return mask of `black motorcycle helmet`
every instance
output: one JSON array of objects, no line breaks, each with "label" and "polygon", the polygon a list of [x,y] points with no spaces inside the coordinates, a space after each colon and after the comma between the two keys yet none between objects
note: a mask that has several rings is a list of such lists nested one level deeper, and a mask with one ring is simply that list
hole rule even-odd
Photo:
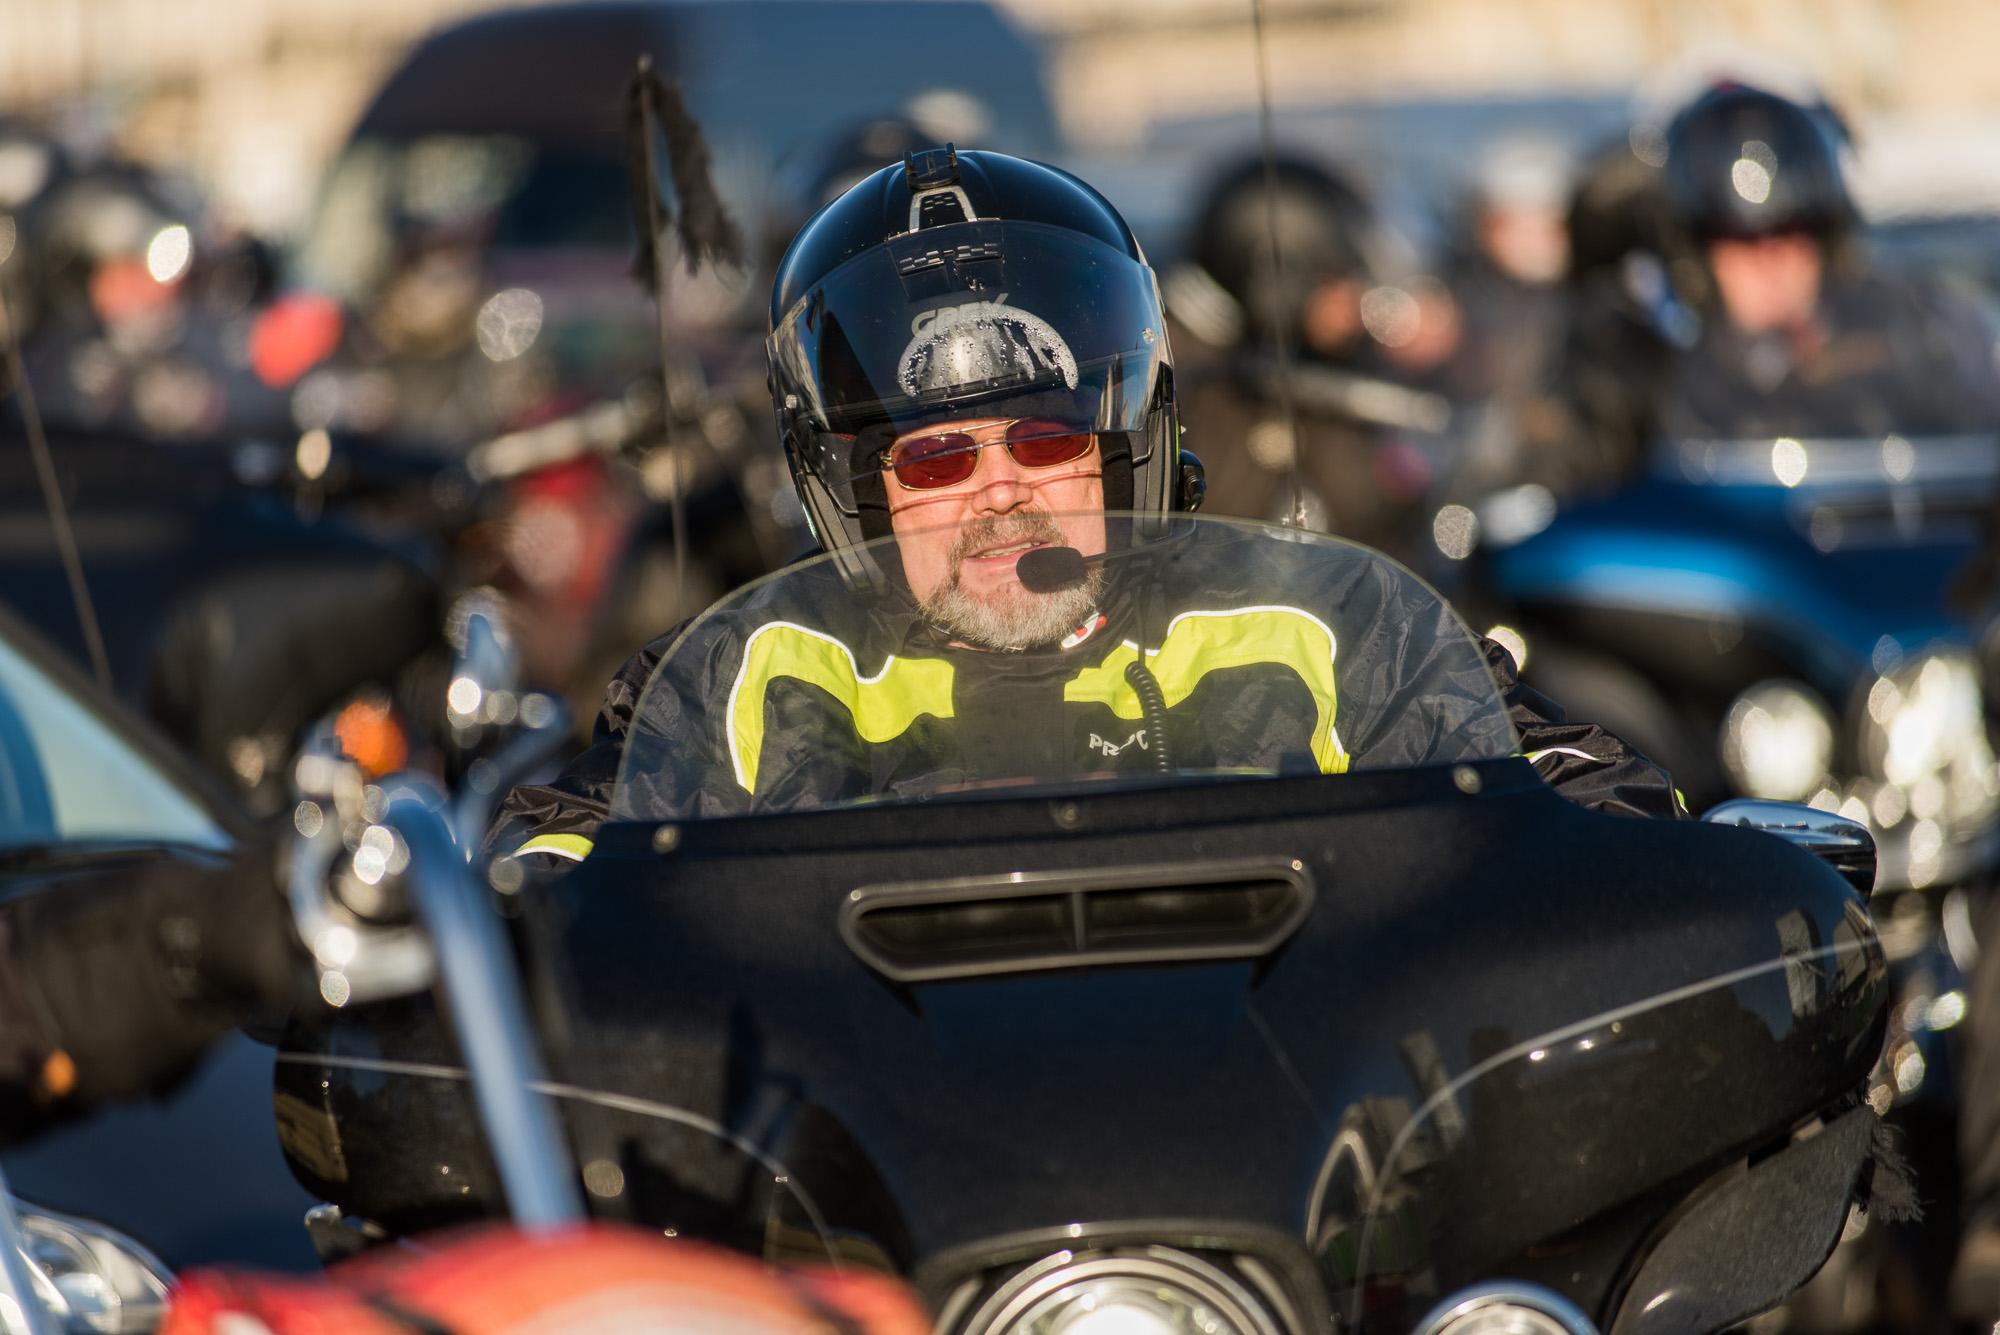
[{"label": "black motorcycle helmet", "polygon": [[1281,323],[1296,348],[1308,295],[1323,282],[1365,276],[1369,270],[1362,239],[1370,225],[1370,210],[1354,189],[1315,163],[1283,157],[1274,164],[1277,242],[1283,262],[1282,279],[1274,283],[1271,255],[1272,222],[1265,165],[1257,158],[1227,173],[1211,187],[1196,225],[1190,257],[1243,307],[1246,332],[1251,339],[1269,340],[1276,323]]},{"label": "black motorcycle helmet", "polygon": [[1853,217],[1831,137],[1806,109],[1775,95],[1742,85],[1724,84],[1710,90],[1680,113],[1668,130],[1665,187],[1676,216],[1697,242],[1802,231],[1814,234],[1830,247],[1845,236]]},{"label": "black motorcycle helmet", "polygon": [[948,145],[875,172],[825,207],[800,231],[778,266],[771,303],[770,383],[781,439],[814,534],[824,549],[839,554],[891,532],[882,460],[895,437],[927,425],[974,416],[1047,417],[1097,433],[1103,458],[1106,509],[1161,513],[1182,507],[1193,489],[1183,483],[1170,355],[1156,279],[1130,229],[1102,195],[1064,171],[995,153],[957,150]]}]

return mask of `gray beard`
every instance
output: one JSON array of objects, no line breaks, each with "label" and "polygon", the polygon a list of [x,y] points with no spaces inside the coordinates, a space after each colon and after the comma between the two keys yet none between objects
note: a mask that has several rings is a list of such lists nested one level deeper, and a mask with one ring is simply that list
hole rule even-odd
[{"label": "gray beard", "polygon": [[923,602],[923,611],[932,623],[958,641],[985,649],[1025,649],[1057,642],[1075,630],[1097,609],[1102,589],[1101,567],[1089,566],[1084,580],[1071,588],[1049,593],[1033,593],[1018,584],[987,599],[976,599],[964,590],[960,577],[964,560],[973,549],[1011,541],[1037,541],[1066,546],[1066,537],[1047,513],[1027,510],[977,521],[959,533],[950,553],[950,577]]}]

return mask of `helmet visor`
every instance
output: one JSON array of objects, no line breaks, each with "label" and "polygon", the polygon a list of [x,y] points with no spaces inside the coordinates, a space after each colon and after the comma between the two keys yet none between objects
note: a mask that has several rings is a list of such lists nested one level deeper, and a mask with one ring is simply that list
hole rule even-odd
[{"label": "helmet visor", "polygon": [[834,271],[794,306],[771,336],[770,351],[781,424],[805,464],[852,513],[854,484],[888,469],[894,442],[959,421],[1001,419],[1035,424],[1034,435],[1142,431],[1167,348],[1153,272],[1122,253],[1068,230],[1019,222],[979,221],[913,232],[863,253]]}]

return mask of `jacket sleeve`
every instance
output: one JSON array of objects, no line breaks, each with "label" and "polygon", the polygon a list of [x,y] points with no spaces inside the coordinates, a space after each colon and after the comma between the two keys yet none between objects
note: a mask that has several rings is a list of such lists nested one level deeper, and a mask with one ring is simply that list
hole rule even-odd
[{"label": "jacket sleeve", "polygon": [[1676,818],[1688,815],[1668,773],[1628,744],[1597,725],[1569,722],[1562,707],[1520,681],[1513,658],[1505,647],[1487,638],[1480,644],[1521,741],[1522,751],[1549,785],[1567,799],[1608,814]]},{"label": "jacket sleeve", "polygon": [[550,871],[583,859],[592,848],[597,830],[608,818],[623,749],[645,687],[662,658],[689,623],[683,622],[639,650],[611,680],[593,728],[591,744],[574,758],[551,783],[516,787],[504,798],[486,838],[486,852],[521,857],[533,870]]}]

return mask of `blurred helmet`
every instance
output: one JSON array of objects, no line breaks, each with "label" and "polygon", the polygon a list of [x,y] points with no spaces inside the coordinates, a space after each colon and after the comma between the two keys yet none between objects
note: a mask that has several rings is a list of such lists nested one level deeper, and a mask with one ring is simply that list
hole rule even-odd
[{"label": "blurred helmet", "polygon": [[950,148],[917,153],[868,177],[819,212],[796,237],[777,269],[771,302],[770,383],[781,436],[813,533],[827,550],[837,552],[891,532],[882,469],[885,452],[897,437],[925,426],[973,417],[1045,418],[1099,436],[1106,508],[1161,512],[1177,506],[1182,488],[1171,362],[1156,279],[1129,227],[1097,191],[1058,169],[990,152],[958,152]]},{"label": "blurred helmet", "polygon": [[1271,258],[1272,220],[1263,161],[1249,162],[1222,178],[1212,189],[1197,223],[1190,257],[1241,305],[1249,335],[1268,339],[1276,320],[1290,333],[1300,328],[1308,294],[1326,281],[1363,276],[1368,270],[1364,238],[1371,224],[1370,211],[1357,192],[1318,165],[1295,159],[1281,159],[1274,165],[1277,243],[1283,263],[1282,279],[1275,279]]},{"label": "blurred helmet", "polygon": [[1665,184],[1669,202],[1683,226],[1698,240],[1804,231],[1830,241],[1847,231],[1852,211],[1841,177],[1832,136],[1804,108],[1770,93],[1730,83],[1711,90],[1681,112],[1667,132]]}]

